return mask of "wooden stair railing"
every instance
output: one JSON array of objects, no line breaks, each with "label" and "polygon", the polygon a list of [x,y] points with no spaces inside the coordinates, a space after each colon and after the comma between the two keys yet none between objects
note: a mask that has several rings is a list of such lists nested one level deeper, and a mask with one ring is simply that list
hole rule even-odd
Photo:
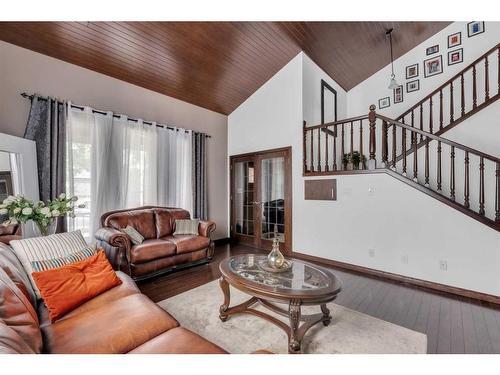
[{"label": "wooden stair railing", "polygon": [[[500,232],[500,159],[464,145],[376,113],[374,104],[367,115],[309,127],[303,122],[303,164],[304,176],[370,173],[387,173]],[[361,165],[359,170],[347,170],[340,159],[345,154],[352,155],[354,151],[359,151],[361,155],[367,156],[367,163]],[[363,144],[368,144],[368,154],[364,151]],[[420,143],[425,148],[417,150]],[[412,155],[407,154],[407,150],[412,150]],[[382,145],[377,149],[377,141]]]},{"label": "wooden stair railing", "polygon": [[[420,129],[436,135],[441,135],[494,102],[500,98],[500,42],[440,86],[395,119],[397,121]],[[421,136],[417,144],[417,149],[424,146]],[[496,70],[497,82],[494,82],[494,74],[489,73]],[[414,149],[406,150],[409,155]],[[401,159],[401,154],[397,159]]]}]

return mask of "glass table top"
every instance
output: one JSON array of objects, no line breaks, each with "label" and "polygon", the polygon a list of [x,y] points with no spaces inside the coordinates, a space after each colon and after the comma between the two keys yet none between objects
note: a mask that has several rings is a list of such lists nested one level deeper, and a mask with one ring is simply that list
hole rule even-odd
[{"label": "glass table top", "polygon": [[263,255],[247,254],[245,255],[237,256],[229,260],[229,270],[232,272],[245,279],[262,285],[290,290],[318,290],[329,287],[332,282],[331,277],[318,268],[295,259],[293,260],[293,264],[290,270],[280,273],[267,272],[259,267],[259,262],[267,260],[267,256]]}]

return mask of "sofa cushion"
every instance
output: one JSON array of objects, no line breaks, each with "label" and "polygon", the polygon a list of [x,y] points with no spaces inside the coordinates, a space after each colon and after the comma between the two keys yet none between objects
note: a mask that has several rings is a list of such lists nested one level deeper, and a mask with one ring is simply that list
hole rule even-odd
[{"label": "sofa cushion", "polygon": [[8,274],[0,267],[0,321],[11,328],[26,344],[33,352],[37,353],[41,352],[42,340],[37,314],[29,299],[25,295],[10,278]]},{"label": "sofa cushion", "polygon": [[132,246],[130,253],[131,258],[131,262],[135,264],[143,263],[160,258],[171,256],[176,254],[176,245],[172,242],[161,239],[150,239],[145,241],[141,244]]},{"label": "sofa cushion", "polygon": [[0,322],[0,354],[36,354],[17,332],[10,327],[5,324],[1,319]]},{"label": "sofa cushion", "polygon": [[[87,311],[99,308],[119,299],[134,294],[139,294],[140,291],[134,281],[129,276],[122,272],[118,271],[117,270],[116,275],[122,282],[121,284],[101,294],[79,306],[61,317],[58,321],[80,314]],[[41,327],[46,325],[51,323],[49,317],[49,311],[44,303],[40,303],[38,309],[38,314]]]},{"label": "sofa cushion", "polygon": [[110,215],[106,218],[105,223],[106,226],[110,226],[118,230],[126,227],[129,225],[136,229],[145,239],[150,239],[157,238],[156,234],[155,219],[153,210],[149,209],[142,210],[119,212]]},{"label": "sofa cushion", "polygon": [[174,223],[172,219],[172,215],[168,209],[155,209],[155,219],[157,235],[157,238],[160,238],[169,235],[173,234],[173,225]]},{"label": "sofa cushion", "polygon": [[176,327],[158,336],[129,352],[129,354],[228,354],[225,350],[196,334],[182,327]]},{"label": "sofa cushion", "polygon": [[37,299],[34,291],[32,287],[31,282],[26,273],[21,263],[12,249],[8,246],[4,244],[0,243],[0,267],[6,272],[9,277],[30,301],[33,306],[36,306]]},{"label": "sofa cushion", "polygon": [[99,308],[86,311],[43,327],[44,339],[44,351],[57,354],[69,353],[120,354],[126,353],[168,330],[178,326],[178,322],[166,312],[142,294],[133,294],[106,304]]},{"label": "sofa cushion", "polygon": [[103,250],[99,250],[95,255],[84,260],[77,262],[65,265],[61,267],[40,272],[34,272],[33,277],[42,295],[44,301],[50,312],[49,316],[52,322],[82,304],[110,289],[121,284],[121,280],[117,277],[115,272],[107,259]]},{"label": "sofa cushion", "polygon": [[161,238],[167,240],[175,244],[177,248],[176,251],[177,254],[181,254],[195,251],[203,249],[209,247],[210,243],[210,238],[197,235],[172,235]]},{"label": "sofa cushion", "polygon": [[144,263],[138,264],[131,264],[131,269],[134,276],[138,277],[154,273],[172,268],[189,263],[200,261],[207,258],[207,249],[204,249],[196,251],[182,254],[179,254],[169,257],[160,258],[155,260]]}]

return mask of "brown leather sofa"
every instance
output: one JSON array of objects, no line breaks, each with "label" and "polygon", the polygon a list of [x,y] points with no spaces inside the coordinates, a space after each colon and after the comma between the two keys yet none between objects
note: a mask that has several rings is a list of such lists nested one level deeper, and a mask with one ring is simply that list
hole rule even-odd
[{"label": "brown leather sofa", "polygon": [[53,323],[48,318],[48,311],[43,303],[38,303],[28,278],[21,264],[13,252],[7,245],[0,244],[0,354],[77,353],[113,354],[117,353],[144,354],[160,353],[189,354],[211,353],[216,354],[227,353],[223,349],[179,325],[175,319],[139,291],[133,280],[122,272],[116,272],[123,283],[90,300]]},{"label": "brown leather sofa", "polygon": [[[184,209],[150,206],[109,212],[101,216],[101,227],[96,233],[97,245],[104,249],[108,258],[115,269],[123,271],[137,281],[181,268],[209,262],[213,258],[214,244],[210,236],[217,226],[211,221],[200,221],[198,235],[174,235],[175,229],[175,220],[190,219],[190,213]],[[127,225],[134,227],[145,239],[141,245],[133,245],[128,236],[121,232]]]},{"label": "brown leather sofa", "polygon": [[21,226],[19,225],[12,225],[4,226],[0,224],[0,242],[5,244],[9,244],[12,240],[20,239],[22,238],[21,233]]}]

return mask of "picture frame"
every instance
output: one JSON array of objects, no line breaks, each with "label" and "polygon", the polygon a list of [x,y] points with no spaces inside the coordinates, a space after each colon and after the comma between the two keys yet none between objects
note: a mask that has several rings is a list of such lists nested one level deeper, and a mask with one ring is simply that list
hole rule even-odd
[{"label": "picture frame", "polygon": [[458,48],[460,49],[453,50],[448,52],[448,66],[457,64],[463,62],[463,48]]},{"label": "picture frame", "polygon": [[469,22],[467,25],[468,37],[470,38],[479,34],[484,33],[485,29],[485,26],[484,21],[472,21],[474,22]]},{"label": "picture frame", "polygon": [[401,85],[399,86],[393,90],[393,99],[395,104],[403,102],[403,86]]},{"label": "picture frame", "polygon": [[424,77],[427,78],[443,73],[442,55],[440,55],[428,59],[424,61]]},{"label": "picture frame", "polygon": [[438,44],[436,45],[431,46],[426,49],[426,56],[431,55],[439,52],[439,46]]},{"label": "picture frame", "polygon": [[461,43],[462,38],[461,36],[461,32],[459,32],[452,34],[448,35],[448,48],[452,48],[461,45],[462,41]]},{"label": "picture frame", "polygon": [[385,97],[378,100],[379,109],[381,109],[386,108],[390,106],[390,97]]},{"label": "picture frame", "polygon": [[406,79],[410,79],[413,78],[418,77],[419,73],[419,64],[417,63],[412,65],[406,66]]},{"label": "picture frame", "polygon": [[417,80],[410,81],[406,83],[406,92],[408,93],[412,92],[417,91],[420,89],[419,79],[415,79]]}]

